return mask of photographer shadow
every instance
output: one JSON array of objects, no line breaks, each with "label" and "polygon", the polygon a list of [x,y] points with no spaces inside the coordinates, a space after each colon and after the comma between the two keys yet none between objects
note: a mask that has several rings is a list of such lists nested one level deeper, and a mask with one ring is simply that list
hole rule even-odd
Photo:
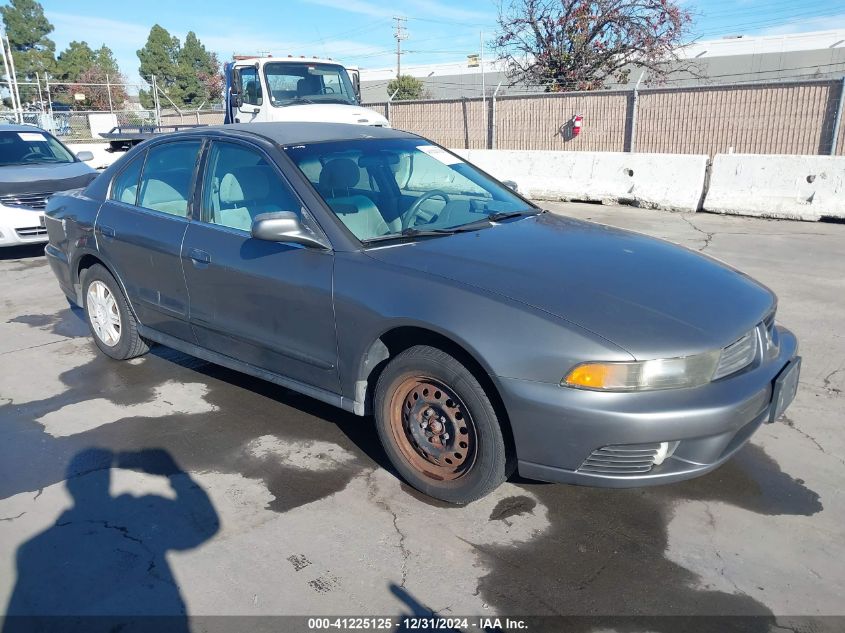
[{"label": "photographer shadow", "polygon": [[[78,453],[69,464],[65,485],[73,498],[73,506],[63,512],[51,527],[24,543],[16,552],[17,580],[6,611],[3,633],[46,630],[79,631],[112,631],[155,630],[175,633],[189,630],[186,605],[166,558],[166,552],[192,549],[210,539],[219,529],[219,518],[206,492],[180,469],[168,452],[158,449],[116,454],[107,449],[91,448]],[[167,478],[174,498],[157,495],[134,496],[129,494],[110,496],[111,468],[127,469]]]}]

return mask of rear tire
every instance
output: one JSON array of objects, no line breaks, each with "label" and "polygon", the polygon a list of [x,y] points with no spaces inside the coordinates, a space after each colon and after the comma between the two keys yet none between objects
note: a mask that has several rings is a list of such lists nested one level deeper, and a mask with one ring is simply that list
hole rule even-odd
[{"label": "rear tire", "polygon": [[144,354],[150,349],[148,344],[137,332],[137,322],[119,285],[106,268],[98,264],[89,267],[83,277],[83,305],[90,330],[96,344],[103,353],[116,360],[127,360]]},{"label": "rear tire", "polygon": [[509,473],[509,462],[502,430],[495,409],[483,387],[469,370],[446,352],[429,346],[416,346],[404,351],[389,363],[379,378],[374,393],[374,412],[379,437],[390,461],[405,481],[418,490],[432,497],[452,503],[465,504],[487,495],[504,482]]}]

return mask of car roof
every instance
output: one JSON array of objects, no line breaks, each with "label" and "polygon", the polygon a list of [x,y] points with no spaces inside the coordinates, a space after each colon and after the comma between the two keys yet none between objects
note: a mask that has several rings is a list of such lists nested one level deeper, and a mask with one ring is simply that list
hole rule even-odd
[{"label": "car roof", "polygon": [[285,145],[373,138],[418,138],[413,134],[395,129],[375,126],[339,123],[305,122],[257,122],[222,125],[203,127],[178,133],[186,135],[202,134],[214,131],[230,132],[243,132],[263,137],[280,145]]},{"label": "car roof", "polygon": [[47,131],[35,125],[21,124],[17,124],[9,123],[0,125],[0,131],[21,132],[45,132]]}]

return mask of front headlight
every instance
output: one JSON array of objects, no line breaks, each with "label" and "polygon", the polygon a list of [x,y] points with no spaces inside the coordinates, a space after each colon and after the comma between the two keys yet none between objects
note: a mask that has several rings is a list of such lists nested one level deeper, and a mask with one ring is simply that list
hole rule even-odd
[{"label": "front headlight", "polygon": [[696,355],[676,358],[626,362],[584,363],[577,366],[561,381],[561,385],[601,391],[634,391],[691,387],[702,385],[711,381],[720,359],[721,350]]}]

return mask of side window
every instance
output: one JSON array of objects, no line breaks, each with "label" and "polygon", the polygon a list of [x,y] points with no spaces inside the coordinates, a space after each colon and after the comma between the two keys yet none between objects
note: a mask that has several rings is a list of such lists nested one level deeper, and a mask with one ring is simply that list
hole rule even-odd
[{"label": "side window", "polygon": [[249,232],[255,216],[263,213],[289,211],[301,214],[301,202],[260,152],[233,143],[215,142],[209,154],[203,189],[203,221]]},{"label": "side window", "polygon": [[240,90],[244,104],[255,105],[261,106],[263,101],[262,89],[257,69],[254,67],[243,67],[238,69],[241,83]]},{"label": "side window", "polygon": [[137,196],[138,184],[146,152],[141,152],[117,175],[113,181],[111,189],[110,199],[132,205],[136,205],[137,201]]},{"label": "side window", "polygon": [[159,145],[147,151],[148,157],[141,176],[138,206],[176,216],[186,217],[194,168],[201,145],[201,141],[182,141]]}]

